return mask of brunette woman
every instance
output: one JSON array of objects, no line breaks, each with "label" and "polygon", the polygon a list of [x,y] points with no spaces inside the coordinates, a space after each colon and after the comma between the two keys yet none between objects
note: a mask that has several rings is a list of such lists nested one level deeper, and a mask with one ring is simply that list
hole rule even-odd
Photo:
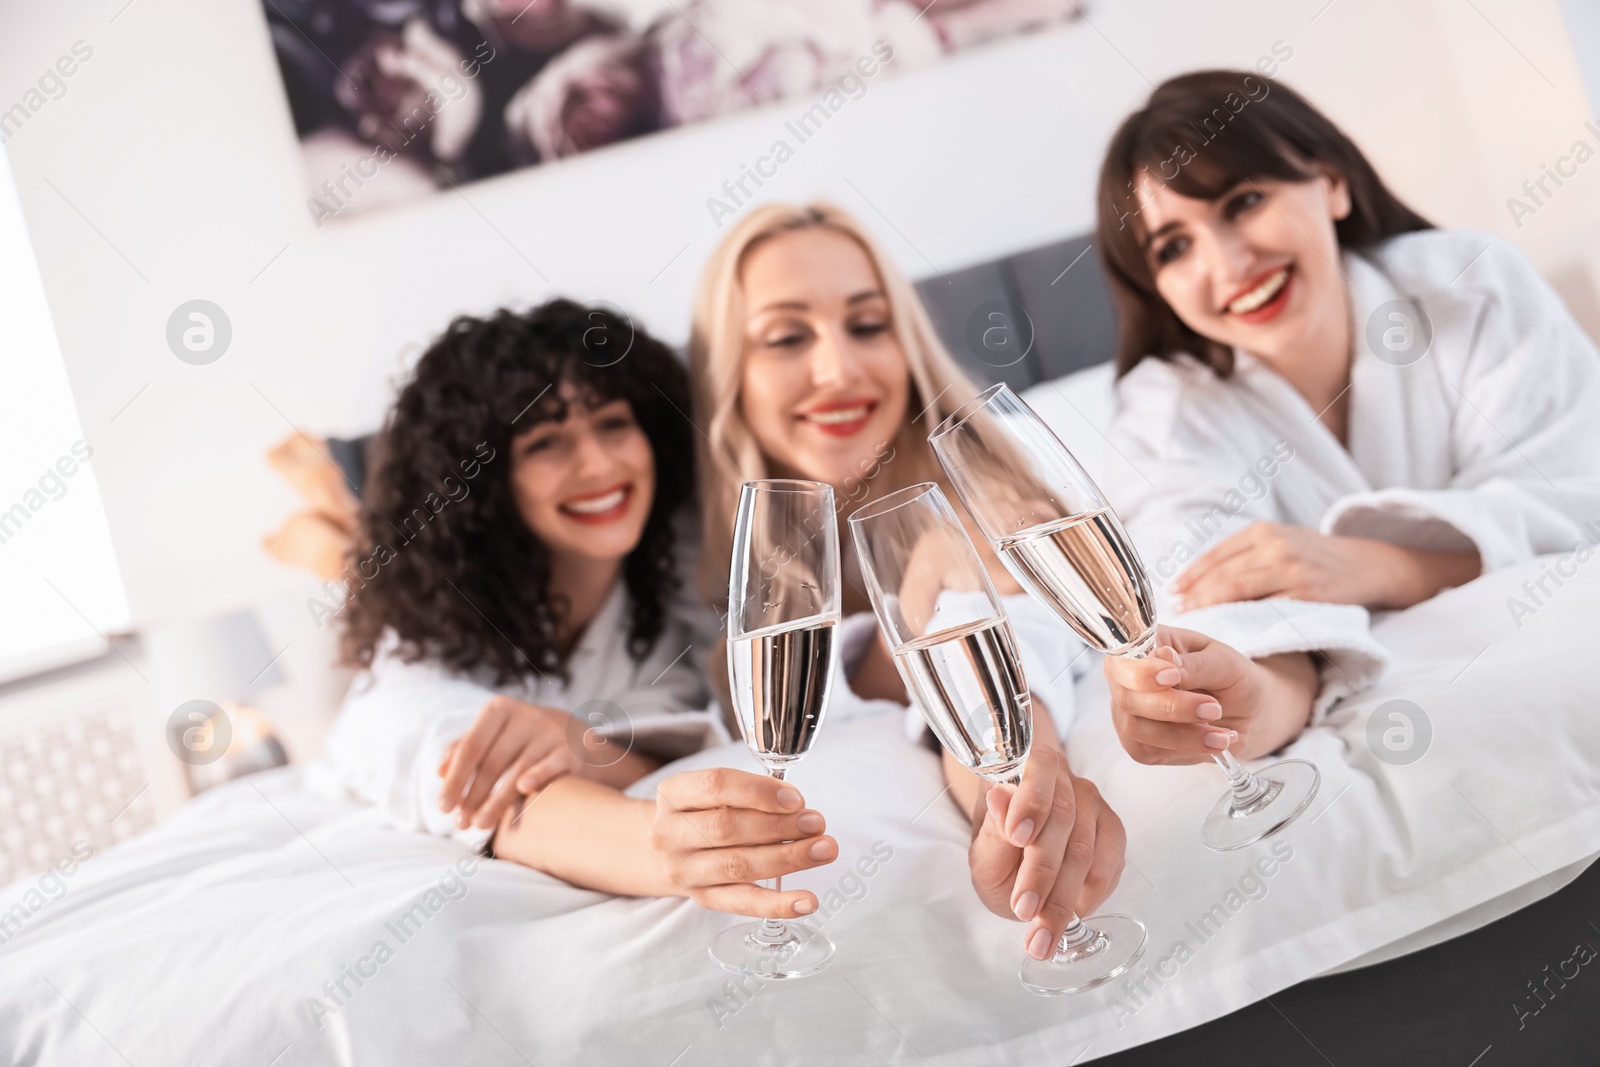
[{"label": "brunette woman", "polygon": [[[1259,698],[1268,680],[1315,686],[1317,710],[1373,680],[1384,658],[1368,633],[1368,610],[1407,608],[1483,573],[1600,538],[1600,353],[1517,248],[1493,235],[1437,229],[1393,194],[1351,139],[1299,94],[1247,72],[1209,71],[1171,79],[1113,135],[1100,175],[1098,241],[1119,311],[1117,446],[1149,483],[1122,487],[1118,500],[1176,618],[1166,659],[1107,660],[1116,722],[1127,750],[1145,763],[1196,763],[1224,745],[1243,758],[1268,753],[1297,736],[1310,720],[1303,702]],[[1199,632],[1265,659],[1208,662]]]}]

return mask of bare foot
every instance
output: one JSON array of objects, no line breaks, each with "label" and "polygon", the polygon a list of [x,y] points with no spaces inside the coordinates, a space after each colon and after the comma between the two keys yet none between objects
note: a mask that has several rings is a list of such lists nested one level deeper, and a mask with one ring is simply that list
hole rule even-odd
[{"label": "bare foot", "polygon": [[354,549],[354,538],[326,515],[312,511],[303,511],[292,516],[281,529],[262,538],[263,547],[272,558],[284,564],[308,569],[324,580],[335,580],[341,577],[347,560]]}]

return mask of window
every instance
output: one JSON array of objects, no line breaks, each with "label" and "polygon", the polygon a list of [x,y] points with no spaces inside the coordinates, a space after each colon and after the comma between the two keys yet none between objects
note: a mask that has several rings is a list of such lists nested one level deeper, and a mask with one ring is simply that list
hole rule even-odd
[{"label": "window", "polygon": [[8,160],[0,152],[0,292],[5,293],[0,323],[0,606],[0,682],[100,653],[106,648],[102,635],[127,627],[129,612],[90,458],[106,434],[85,435],[81,428]]}]

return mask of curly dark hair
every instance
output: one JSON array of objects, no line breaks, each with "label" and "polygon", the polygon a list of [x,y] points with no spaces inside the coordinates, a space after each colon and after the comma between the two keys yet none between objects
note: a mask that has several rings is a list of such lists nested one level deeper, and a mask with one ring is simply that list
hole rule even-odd
[{"label": "curly dark hair", "polygon": [[631,603],[627,650],[637,659],[647,654],[663,630],[668,600],[681,584],[675,557],[674,520],[695,496],[687,371],[669,348],[611,311],[558,298],[526,312],[500,310],[488,318],[458,317],[423,354],[373,446],[373,475],[363,495],[356,558],[347,570],[351,590],[343,609],[342,655],[352,666],[368,667],[386,629],[397,633],[402,660],[434,659],[463,674],[485,666],[502,686],[537,670],[567,677],[556,637],[567,606],[549,592],[550,558],[544,546],[522,521],[511,490],[511,440],[540,422],[563,420],[569,397],[590,409],[620,398],[628,402],[656,457],[654,498],[642,537],[621,568]]}]

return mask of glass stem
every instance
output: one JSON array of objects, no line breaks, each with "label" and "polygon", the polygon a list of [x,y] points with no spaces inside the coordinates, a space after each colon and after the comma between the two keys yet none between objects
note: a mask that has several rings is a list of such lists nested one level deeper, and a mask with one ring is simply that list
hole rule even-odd
[{"label": "glass stem", "polygon": [[1267,785],[1258,778],[1245,770],[1232,753],[1226,750],[1212,757],[1227,775],[1236,806],[1247,805],[1260,798],[1268,789]]},{"label": "glass stem", "polygon": [[1057,947],[1057,955],[1062,955],[1070,952],[1088,943],[1098,936],[1095,930],[1083,922],[1074,912],[1070,922],[1065,928]]},{"label": "glass stem", "polygon": [[[759,940],[771,944],[780,943],[789,940],[790,934],[784,921],[770,918],[764,918],[756,935]],[[780,768],[769,769],[769,774],[778,781],[784,781],[784,770]],[[781,873],[773,879],[774,892],[782,892],[782,877]]]},{"label": "glass stem", "polygon": [[[1098,935],[1097,931],[1086,924],[1073,912],[1070,923],[1065,927],[1057,947],[1057,955],[1065,954],[1094,940]],[[1018,772],[1005,778],[1003,783],[1013,786],[1020,786],[1022,774]]]},{"label": "glass stem", "polygon": [[[1219,754],[1215,754],[1211,757],[1227,775],[1236,807],[1250,804],[1267,792],[1268,786],[1258,778],[1248,772],[1229,751],[1224,750]],[[1148,637],[1123,655],[1131,659],[1146,658],[1155,648],[1155,633],[1153,629]]]}]

